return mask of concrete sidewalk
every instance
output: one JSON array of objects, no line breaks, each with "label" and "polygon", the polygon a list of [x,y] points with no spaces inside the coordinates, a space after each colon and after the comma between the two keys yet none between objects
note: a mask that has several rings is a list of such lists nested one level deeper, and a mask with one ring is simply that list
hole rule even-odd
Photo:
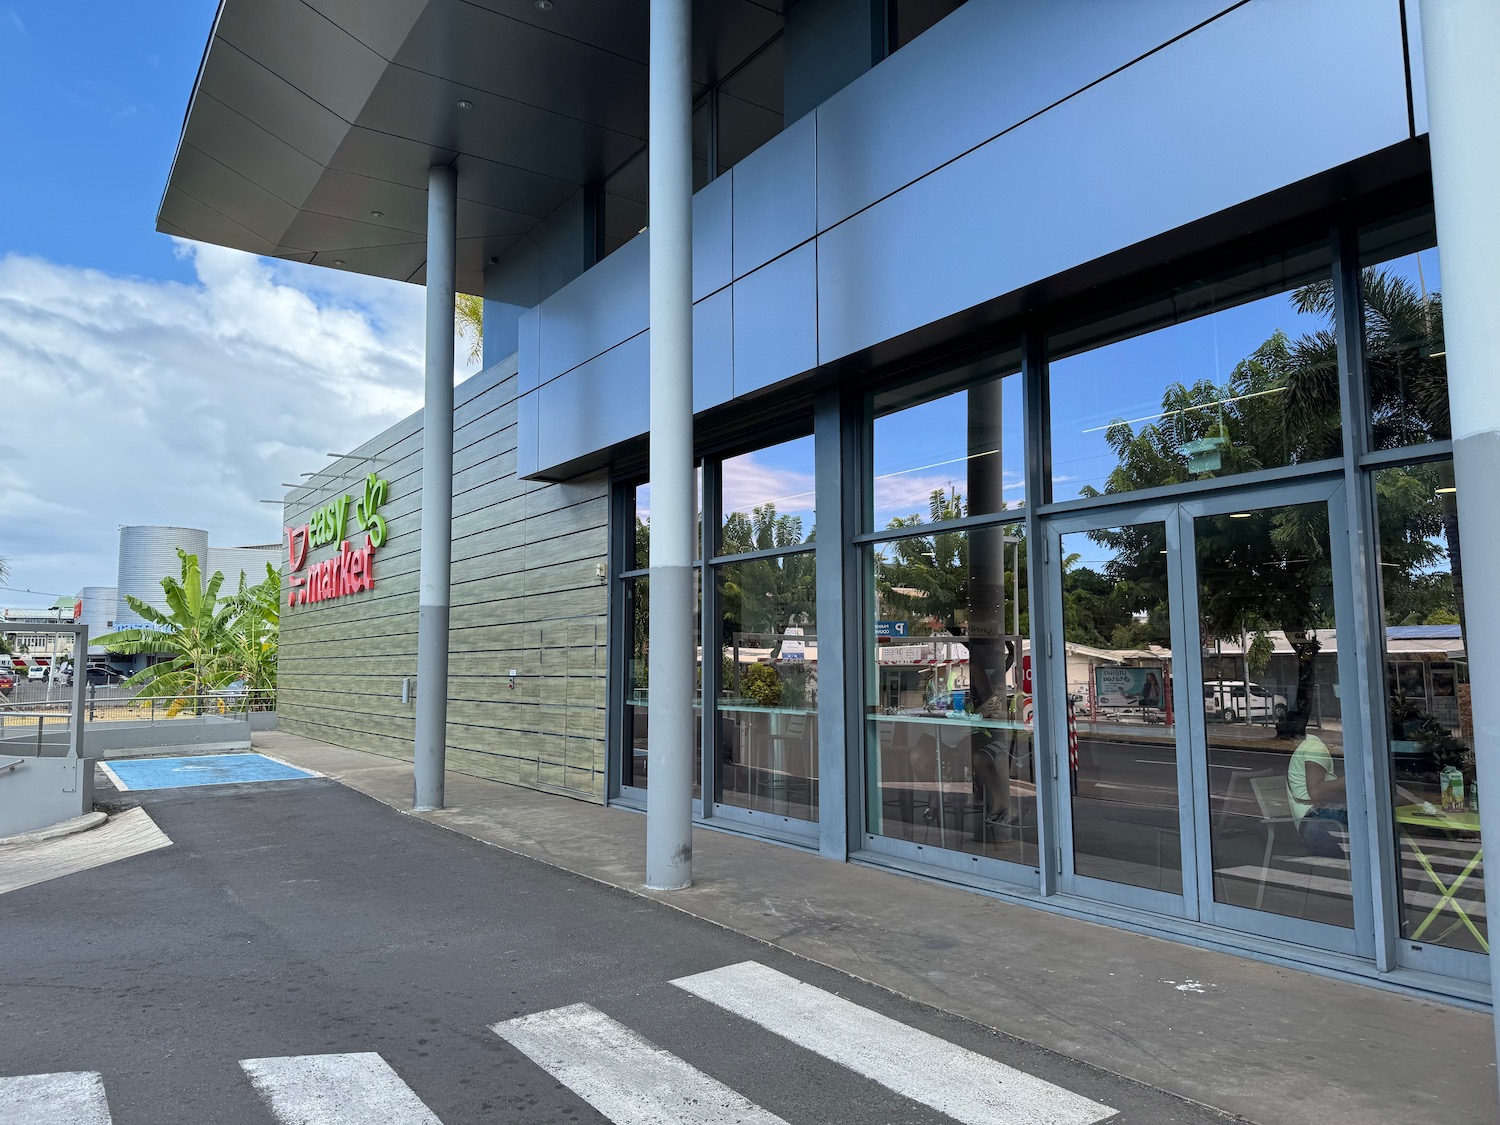
[{"label": "concrete sidewalk", "polygon": [[[1491,1125],[1500,1120],[1491,1018],[1484,1014],[1160,940],[858,865],[838,864],[795,849],[703,829],[694,833],[694,888],[666,895],[643,890],[644,816],[449,772],[446,809],[422,817],[464,835],[636,893],[1013,1036],[1265,1125],[1396,1125]],[[277,731],[255,733],[254,747],[325,774],[396,809],[410,809],[412,781],[410,764]]]}]

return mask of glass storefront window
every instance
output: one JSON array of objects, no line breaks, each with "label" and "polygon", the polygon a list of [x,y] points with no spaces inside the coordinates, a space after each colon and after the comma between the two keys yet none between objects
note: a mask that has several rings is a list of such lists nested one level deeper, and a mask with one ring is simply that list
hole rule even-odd
[{"label": "glass storefront window", "polygon": [[[1013,356],[991,360],[874,396],[871,442],[872,485],[867,491],[866,529],[873,531],[1016,509],[1025,501],[1025,418],[1022,381]],[[964,389],[952,390],[955,378],[967,380]]]},{"label": "glass storefront window", "polygon": [[1178,289],[1159,299],[1056,335],[1049,342],[1052,498],[1057,501],[1168,485],[1337,457],[1342,454],[1336,339],[1332,329],[1331,257],[1325,245],[1266,260],[1252,270]]},{"label": "glass storefront window", "polygon": [[818,820],[816,571],[814,553],[808,551],[715,566],[714,571],[723,616],[720,625],[721,684],[716,704],[723,804],[809,821]]},{"label": "glass storefront window", "polygon": [[1386,685],[1385,708],[1393,785],[1391,798],[1396,831],[1401,933],[1406,940],[1480,953],[1489,952],[1483,878],[1483,856],[1478,819],[1473,717],[1465,648],[1463,579],[1452,462],[1443,462],[1383,469],[1373,474],[1379,526]]},{"label": "glass storefront window", "polygon": [[1451,439],[1439,261],[1432,215],[1429,211],[1361,231],[1360,243],[1363,349],[1369,398],[1371,447],[1380,450]]},{"label": "glass storefront window", "polygon": [[719,556],[800,545],[812,541],[815,521],[814,460],[814,439],[811,435],[725,459],[721,464],[722,526]]},{"label": "glass storefront window", "polygon": [[1337,669],[1338,636],[1327,503],[1312,503],[1197,517],[1195,525],[1202,669],[1214,900],[1346,928],[1354,923],[1346,778],[1348,768]]},{"label": "glass storefront window", "polygon": [[[628,643],[625,670],[622,784],[647,789],[649,774],[649,600],[650,580],[648,575],[624,579],[624,624]],[[701,721],[702,707],[700,674],[694,707],[699,720],[694,726],[693,797],[701,797]],[[695,612],[695,638],[699,633],[699,614]],[[701,598],[695,597],[695,604],[701,606]],[[699,585],[695,577],[695,596]]]},{"label": "glass storefront window", "polygon": [[1066,656],[1066,702],[1075,739],[1070,741],[1070,787],[1074,871],[1083,876],[1177,894],[1183,893],[1176,737],[1180,701],[1174,695],[1166,525],[1153,522],[1062,535],[1064,649]]},{"label": "glass storefront window", "polygon": [[869,554],[874,590],[873,619],[865,621],[865,655],[869,708],[865,735],[869,831],[874,834],[1034,867],[1039,866],[1025,542],[1021,524],[1008,525],[895,539],[876,544]]}]

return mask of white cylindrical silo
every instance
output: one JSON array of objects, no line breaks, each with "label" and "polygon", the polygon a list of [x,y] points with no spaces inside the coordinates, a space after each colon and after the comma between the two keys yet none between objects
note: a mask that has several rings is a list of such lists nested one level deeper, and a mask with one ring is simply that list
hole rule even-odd
[{"label": "white cylindrical silo", "polygon": [[131,595],[164,612],[168,612],[161,582],[164,577],[180,578],[181,564],[177,554],[178,548],[198,556],[201,567],[206,568],[208,560],[208,534],[204,530],[165,526],[121,526],[119,535],[116,628],[136,627],[145,623],[128,605],[126,596]]},{"label": "white cylindrical silo", "polygon": [[116,587],[89,586],[81,589],[75,598],[81,605],[81,612],[77,619],[79,623],[87,626],[91,640],[89,655],[101,655],[106,651],[92,642],[92,639],[113,630],[117,613],[118,591]]},{"label": "white cylindrical silo", "polygon": [[234,593],[238,588],[240,576],[244,575],[247,585],[254,586],[266,579],[266,563],[279,570],[281,563],[282,546],[277,543],[236,547],[209,547],[208,559],[203,568],[205,581],[216,571],[224,573],[224,582],[221,588],[221,594]]}]

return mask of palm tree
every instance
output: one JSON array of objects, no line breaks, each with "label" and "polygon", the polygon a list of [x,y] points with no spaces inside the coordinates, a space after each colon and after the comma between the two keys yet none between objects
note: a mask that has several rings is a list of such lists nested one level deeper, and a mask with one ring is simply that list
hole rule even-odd
[{"label": "palm tree", "polygon": [[266,566],[266,579],[250,587],[242,573],[238,593],[225,601],[237,612],[231,634],[234,644],[232,658],[247,689],[251,691],[275,691],[279,642],[279,610],[281,594],[281,581],[279,573],[269,562]]},{"label": "palm tree", "polygon": [[468,360],[473,361],[478,360],[482,357],[483,343],[483,301],[480,296],[465,294],[458,294],[455,299],[455,318],[457,335],[469,343]]},{"label": "palm tree", "polygon": [[124,595],[132,610],[155,628],[129,628],[102,635],[97,642],[124,655],[162,655],[168,658],[148,665],[127,679],[124,686],[139,688],[140,697],[172,699],[174,706],[199,706],[198,699],[209,691],[227,686],[243,673],[234,655],[238,648],[234,627],[243,610],[233,599],[219,600],[224,575],[217,571],[204,584],[198,558],[178,548],[181,578],[163,577],[162,585],[170,612],[165,614],[133,595]]}]

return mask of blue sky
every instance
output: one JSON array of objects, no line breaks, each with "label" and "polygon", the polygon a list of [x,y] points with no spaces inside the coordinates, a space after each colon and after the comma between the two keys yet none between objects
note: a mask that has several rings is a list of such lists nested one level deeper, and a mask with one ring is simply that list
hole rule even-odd
[{"label": "blue sky", "polygon": [[174,255],[171,241],[154,231],[155,218],[189,95],[216,10],[215,0],[152,0],[148,3],[43,2],[0,5],[0,122],[10,171],[5,178],[6,207],[0,209],[0,251],[37,256],[58,264],[99,269],[114,274],[192,281],[192,267]]},{"label": "blue sky", "polygon": [[0,216],[0,552],[12,569],[0,605],[44,605],[85,585],[115,585],[119,525],[164,524],[204,528],[215,546],[278,541],[281,485],[323,465],[327,452],[351,448],[420,406],[423,292],[415,287],[174,240],[154,231],[156,214],[217,5],[215,0],[154,0],[138,4],[0,0],[0,145],[5,157]]}]

